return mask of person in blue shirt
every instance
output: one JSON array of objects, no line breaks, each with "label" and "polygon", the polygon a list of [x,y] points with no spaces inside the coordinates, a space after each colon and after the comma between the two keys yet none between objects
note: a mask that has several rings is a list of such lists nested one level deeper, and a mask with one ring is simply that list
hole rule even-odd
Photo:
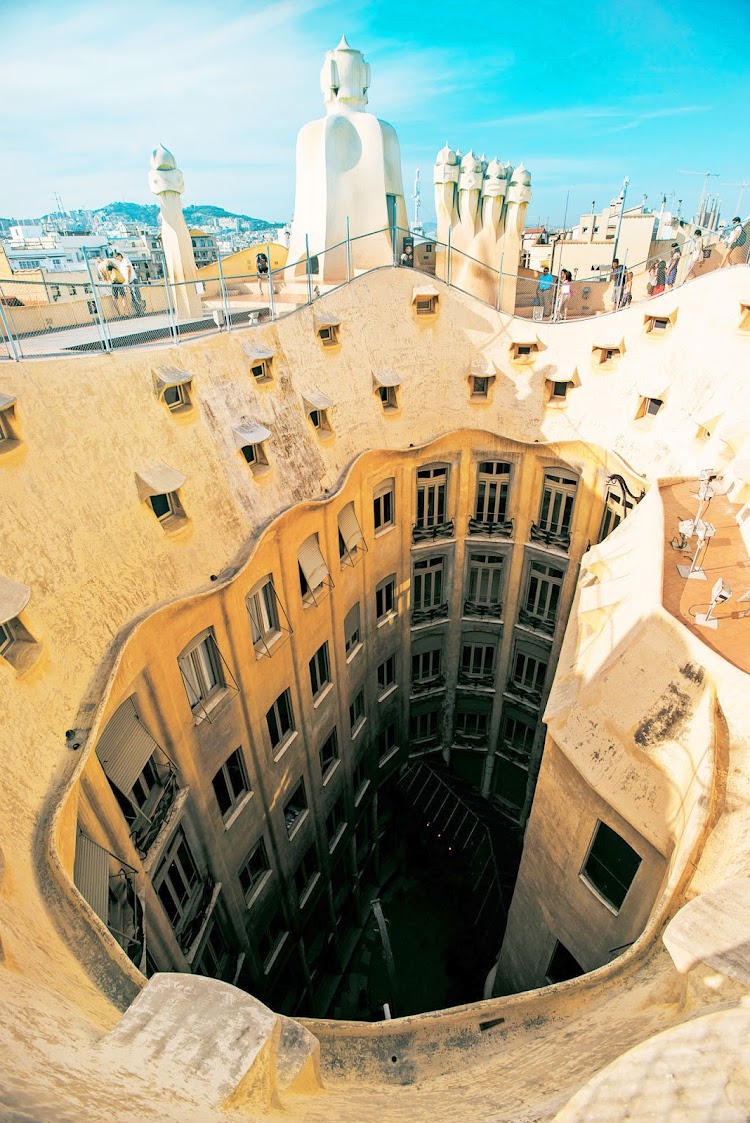
[{"label": "person in blue shirt", "polygon": [[535,299],[535,304],[543,308],[542,318],[551,314],[552,304],[554,283],[554,278],[550,272],[547,265],[543,265],[541,273],[539,277],[537,291]]}]

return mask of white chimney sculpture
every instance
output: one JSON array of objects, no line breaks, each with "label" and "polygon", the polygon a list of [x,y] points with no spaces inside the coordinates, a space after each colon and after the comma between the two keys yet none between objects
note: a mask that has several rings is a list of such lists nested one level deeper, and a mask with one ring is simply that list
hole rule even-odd
[{"label": "white chimney sculpture", "polygon": [[181,171],[177,168],[175,157],[161,144],[152,152],[148,186],[157,197],[160,210],[162,244],[173,305],[179,318],[195,318],[200,316],[202,310],[201,301],[195,286],[197,275],[190,234],[182,211],[181,196],[184,190],[184,179]]}]

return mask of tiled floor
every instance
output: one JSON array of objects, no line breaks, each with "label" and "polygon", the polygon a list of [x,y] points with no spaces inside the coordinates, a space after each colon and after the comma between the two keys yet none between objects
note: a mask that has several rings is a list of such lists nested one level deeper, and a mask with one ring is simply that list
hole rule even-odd
[{"label": "tiled floor", "polygon": [[[686,580],[679,575],[676,566],[690,563],[695,552],[696,538],[692,539],[684,552],[671,549],[670,539],[679,537],[678,522],[693,517],[698,509],[697,480],[691,480],[661,488],[667,536],[663,589],[663,602],[666,609],[683,623],[704,642],[741,670],[750,673],[750,614],[742,619],[741,613],[750,608],[750,601],[739,603],[739,597],[750,589],[750,560],[735,519],[741,505],[729,503],[725,496],[715,495],[701,517],[716,527],[716,533],[699,559],[707,580]],[[732,589],[732,598],[718,606],[714,614],[720,625],[713,631],[695,624],[694,615],[707,612],[713,585],[720,576]]]}]

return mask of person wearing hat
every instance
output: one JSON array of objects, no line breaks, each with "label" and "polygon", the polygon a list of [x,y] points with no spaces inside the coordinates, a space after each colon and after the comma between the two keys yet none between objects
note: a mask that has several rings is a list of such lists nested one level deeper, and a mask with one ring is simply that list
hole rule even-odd
[{"label": "person wearing hat", "polygon": [[667,289],[672,289],[676,283],[677,273],[681,255],[679,244],[675,242],[671,244],[671,248],[672,252],[666,268],[666,285]]}]

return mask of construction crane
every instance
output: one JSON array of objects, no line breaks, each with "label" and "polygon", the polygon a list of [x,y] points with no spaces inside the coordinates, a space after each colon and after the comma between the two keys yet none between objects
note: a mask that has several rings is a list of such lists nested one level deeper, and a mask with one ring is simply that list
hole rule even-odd
[{"label": "construction crane", "polygon": [[679,169],[677,174],[682,174],[699,175],[704,177],[704,181],[701,193],[697,214],[699,219],[703,211],[704,203],[707,192],[709,178],[714,177],[718,177],[721,173],[713,173],[709,171],[695,171]]},{"label": "construction crane", "polygon": [[742,180],[741,182],[723,183],[722,186],[728,186],[737,187],[740,189],[736,206],[735,214],[741,215],[741,207],[744,191],[750,184],[750,182]]}]

